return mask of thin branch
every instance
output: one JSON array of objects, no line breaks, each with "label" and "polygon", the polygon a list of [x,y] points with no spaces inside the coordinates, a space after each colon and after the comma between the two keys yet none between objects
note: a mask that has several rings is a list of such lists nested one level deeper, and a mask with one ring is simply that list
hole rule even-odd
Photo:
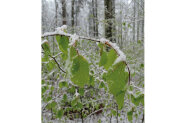
[{"label": "thin branch", "polygon": [[[55,57],[57,56],[55,56],[47,55],[50,57],[54,60],[58,67],[62,72],[66,73],[60,66]],[[44,53],[43,51],[42,53]],[[57,55],[59,55],[58,53]]]},{"label": "thin branch", "polygon": [[104,109],[105,108],[100,108],[100,109],[93,112],[89,114],[86,118],[87,118],[92,115]]},{"label": "thin branch", "polygon": [[54,58],[56,57],[54,57],[50,55],[49,55],[56,63],[58,67],[62,72],[66,73],[60,66],[56,59]]},{"label": "thin branch", "polygon": [[61,52],[59,52],[59,53],[52,57],[54,57],[54,58],[63,53]]},{"label": "thin branch", "polygon": [[[60,31],[61,32],[57,31],[54,31],[56,32],[50,32],[44,33],[41,37],[43,38],[49,36],[53,36],[58,35],[70,37],[73,35]],[[81,39],[83,39],[92,41],[97,42],[101,42],[101,40],[99,39],[87,37],[81,36],[78,37]],[[114,48],[109,40],[106,40],[108,41],[104,43],[109,46],[115,50],[118,56],[120,56],[120,55],[115,48]],[[127,67],[129,74],[129,80],[128,84],[130,85],[131,75],[130,74],[130,70],[126,62],[127,61],[123,61],[124,63]]]}]

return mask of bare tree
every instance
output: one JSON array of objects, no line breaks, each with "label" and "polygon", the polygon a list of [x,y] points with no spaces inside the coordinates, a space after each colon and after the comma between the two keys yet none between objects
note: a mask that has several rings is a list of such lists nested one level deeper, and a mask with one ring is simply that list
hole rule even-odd
[{"label": "bare tree", "polygon": [[135,19],[136,15],[135,17],[136,13],[136,0],[133,0],[133,4],[134,2],[133,7],[133,41],[135,41]]},{"label": "bare tree", "polygon": [[75,0],[71,0],[71,23],[72,29],[72,33],[74,33],[74,4]]},{"label": "bare tree", "polygon": [[113,4],[114,0],[104,0],[105,14],[105,21],[106,19],[105,28],[105,37],[110,40],[113,41],[112,38],[113,23],[114,16],[113,15],[113,11],[115,11],[115,8],[114,10],[115,7],[113,9]]},{"label": "bare tree", "polygon": [[63,18],[62,24],[65,25],[67,24],[66,15],[66,1],[65,0],[61,0],[62,6],[62,20]]}]

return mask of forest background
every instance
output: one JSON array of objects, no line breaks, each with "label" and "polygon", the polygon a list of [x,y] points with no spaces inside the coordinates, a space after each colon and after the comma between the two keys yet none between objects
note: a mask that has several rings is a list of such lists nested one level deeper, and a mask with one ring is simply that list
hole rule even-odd
[{"label": "forest background", "polygon": [[[146,122],[184,122],[185,101],[184,97],[185,91],[184,92],[185,82],[184,71],[186,66],[184,64],[186,61],[184,56],[185,52],[185,43],[184,39],[185,19],[184,15],[185,9],[183,1],[163,1],[146,1],[146,22],[145,30],[146,40],[148,40],[145,45],[146,49],[145,52],[145,69],[146,87]],[[1,27],[2,40],[1,44],[6,47],[1,47],[1,57],[7,60],[1,60],[1,97],[6,101],[1,101],[1,121],[4,122],[35,122],[40,121],[40,101],[41,97],[37,94],[40,93],[40,83],[37,82],[40,80],[40,53],[38,54],[40,50],[40,33],[40,22],[38,22],[39,18],[41,17],[39,12],[41,6],[37,2],[29,1],[31,2],[23,1],[12,1],[11,5],[8,1],[3,1],[1,5],[1,17],[7,19],[2,19]],[[10,37],[10,29],[17,29],[11,35],[15,41],[10,43],[7,37]],[[175,67],[170,67],[173,63],[178,63]],[[10,119],[9,111],[12,111],[13,114]],[[16,18],[13,22],[17,24],[12,24],[12,17]],[[16,60],[12,63],[12,55]],[[14,104],[12,106],[12,99],[15,99]],[[8,9],[6,5],[10,5]],[[36,9],[32,9],[34,5]],[[29,84],[29,87],[24,87]],[[172,99],[173,96],[176,99]],[[7,51],[8,47],[10,50]],[[180,112],[179,114],[175,112]],[[30,118],[31,116],[35,118]],[[13,16],[6,16],[11,15]]]}]

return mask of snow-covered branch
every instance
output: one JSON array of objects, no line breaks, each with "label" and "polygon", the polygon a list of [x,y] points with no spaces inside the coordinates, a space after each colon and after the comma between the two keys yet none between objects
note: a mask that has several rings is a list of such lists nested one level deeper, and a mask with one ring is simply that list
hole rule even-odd
[{"label": "snow-covered branch", "polygon": [[72,35],[73,34],[66,33],[67,26],[65,25],[64,25],[61,27],[56,28],[56,31],[52,32],[48,32],[44,33],[41,37],[43,38],[49,36],[53,36],[57,35],[66,36],[70,38],[70,44],[71,46],[74,45],[77,40],[80,39],[91,40],[89,41],[99,42],[105,44],[114,49],[119,57],[116,60],[114,64],[115,64],[122,61],[125,63],[123,64],[126,64],[129,74],[129,85],[130,83],[130,70],[126,62],[126,57],[125,55],[120,49],[117,45],[116,43],[112,43],[112,42],[108,40],[103,38],[99,39],[91,38],[90,37],[78,36],[76,34]]}]

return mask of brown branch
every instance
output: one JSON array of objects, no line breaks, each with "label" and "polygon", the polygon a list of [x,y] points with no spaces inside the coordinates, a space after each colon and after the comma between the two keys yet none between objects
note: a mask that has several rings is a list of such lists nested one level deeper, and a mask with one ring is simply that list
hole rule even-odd
[{"label": "brown branch", "polygon": [[[59,35],[64,36],[71,37],[71,34],[65,33],[67,34],[63,33],[59,33],[55,32],[50,33],[52,32],[48,33],[46,33],[41,36],[43,38],[48,36],[52,36]],[[83,39],[92,41],[97,42],[101,42],[100,39],[91,38],[89,37],[79,36],[80,39]],[[131,78],[129,66],[127,65],[126,61],[123,61],[124,63],[127,67],[129,74],[129,80],[128,84],[130,85],[130,82]],[[113,48],[118,55],[119,55],[117,51],[116,52],[116,48],[115,50],[114,47],[112,47],[112,45],[108,42],[105,43],[105,44],[112,48]]]},{"label": "brown branch", "polygon": [[[54,60],[58,67],[62,72],[66,73],[60,66],[56,59],[55,58],[56,56],[47,55],[50,57]],[[44,53],[46,52],[41,52]],[[43,47],[42,46],[42,48],[43,48]]]},{"label": "brown branch", "polygon": [[58,67],[62,72],[66,73],[60,66],[56,59],[54,58],[56,57],[54,57],[50,55],[49,55],[56,63]]}]

